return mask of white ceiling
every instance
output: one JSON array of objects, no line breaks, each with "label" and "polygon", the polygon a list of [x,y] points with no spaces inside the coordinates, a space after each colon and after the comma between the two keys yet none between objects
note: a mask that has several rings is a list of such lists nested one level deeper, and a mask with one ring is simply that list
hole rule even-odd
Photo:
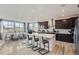
[{"label": "white ceiling", "polygon": [[[42,21],[47,20],[49,20],[53,18],[56,19],[65,17],[69,17],[74,15],[79,14],[79,9],[76,4],[63,5],[55,4],[36,4],[38,5],[32,4],[26,4],[24,5],[20,4],[21,5],[15,4],[16,5],[6,4],[8,5],[4,4],[6,5],[0,5],[0,18],[8,19],[12,19],[10,20],[14,19],[28,21],[37,21],[44,20]],[[64,12],[63,10],[64,8]],[[63,15],[65,16],[62,16]]]}]

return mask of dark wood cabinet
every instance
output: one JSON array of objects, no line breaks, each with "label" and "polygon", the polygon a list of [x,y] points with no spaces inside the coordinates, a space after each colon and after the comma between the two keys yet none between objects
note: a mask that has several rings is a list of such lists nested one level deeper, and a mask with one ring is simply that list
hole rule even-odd
[{"label": "dark wood cabinet", "polygon": [[73,31],[74,33],[75,21],[78,17],[75,17],[67,19],[57,20],[55,22],[55,28],[58,29],[66,29],[64,30],[69,29],[71,29],[70,33],[72,34],[64,34],[66,33],[62,34],[58,33],[56,35],[56,40],[60,41],[73,43],[73,33],[74,35]]},{"label": "dark wood cabinet", "polygon": [[56,34],[56,40],[66,42],[73,43],[73,38],[71,34]]},{"label": "dark wood cabinet", "polygon": [[75,17],[67,19],[57,20],[55,22],[55,28],[58,29],[70,29],[74,27],[75,25],[75,21],[77,18],[78,17]]}]

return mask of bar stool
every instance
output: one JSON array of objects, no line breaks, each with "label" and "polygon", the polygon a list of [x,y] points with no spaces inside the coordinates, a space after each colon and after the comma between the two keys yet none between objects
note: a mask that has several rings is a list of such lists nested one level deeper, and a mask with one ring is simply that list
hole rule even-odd
[{"label": "bar stool", "polygon": [[[39,38],[36,38],[34,35],[33,37],[33,41],[34,39],[33,43],[34,41],[32,48],[34,51],[38,50],[39,48],[38,43],[39,45]],[[36,42],[36,46],[35,44]]]},{"label": "bar stool", "polygon": [[[44,47],[43,49],[41,46],[41,48],[38,52],[43,55],[44,55],[49,52],[49,41],[44,39],[42,36],[42,44]],[[46,48],[47,46],[47,50]]]},{"label": "bar stool", "polygon": [[[27,43],[29,44],[29,47],[32,47],[32,37],[29,37],[29,35],[27,35],[27,39],[28,39]],[[31,42],[31,43],[30,44],[30,42]]]}]

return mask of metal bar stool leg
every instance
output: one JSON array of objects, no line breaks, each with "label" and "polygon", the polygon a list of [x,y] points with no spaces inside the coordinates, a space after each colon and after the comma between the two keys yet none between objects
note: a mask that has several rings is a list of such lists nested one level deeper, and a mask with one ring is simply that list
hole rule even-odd
[{"label": "metal bar stool leg", "polygon": [[28,38],[27,44],[28,42],[28,48],[31,48],[32,46],[32,38],[29,37],[29,35],[27,35],[27,40]]},{"label": "metal bar stool leg", "polygon": [[[43,40],[43,44],[44,48],[41,48],[38,52],[43,55],[47,54],[49,52],[49,41],[45,40]],[[47,47],[47,51],[45,48]],[[46,46],[47,43],[48,45]]]},{"label": "metal bar stool leg", "polygon": [[35,51],[39,49],[38,45],[39,39],[40,38],[35,38],[35,35],[34,37],[34,45],[35,43],[37,44],[32,46],[33,51],[34,50]]}]

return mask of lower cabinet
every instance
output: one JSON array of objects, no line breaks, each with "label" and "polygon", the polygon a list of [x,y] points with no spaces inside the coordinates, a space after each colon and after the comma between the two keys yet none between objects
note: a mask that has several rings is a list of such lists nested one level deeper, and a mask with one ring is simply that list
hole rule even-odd
[{"label": "lower cabinet", "polygon": [[56,40],[60,41],[73,43],[73,39],[72,35],[68,34],[56,34]]}]

